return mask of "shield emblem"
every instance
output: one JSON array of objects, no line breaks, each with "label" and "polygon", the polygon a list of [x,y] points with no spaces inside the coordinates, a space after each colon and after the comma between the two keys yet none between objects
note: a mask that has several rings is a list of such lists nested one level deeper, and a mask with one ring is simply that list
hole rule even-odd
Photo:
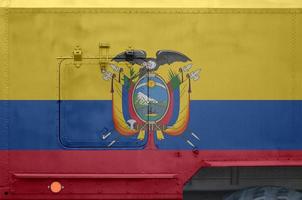
[{"label": "shield emblem", "polygon": [[145,122],[149,121],[152,122],[157,122],[161,120],[166,114],[168,110],[169,104],[169,91],[167,86],[164,80],[158,75],[151,73],[153,74],[148,74],[139,79],[135,85],[132,96],[132,103],[134,111],[138,118]]}]

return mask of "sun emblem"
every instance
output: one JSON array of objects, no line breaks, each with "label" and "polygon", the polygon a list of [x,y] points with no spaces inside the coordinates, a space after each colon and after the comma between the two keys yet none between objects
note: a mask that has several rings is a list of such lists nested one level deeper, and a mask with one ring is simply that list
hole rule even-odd
[{"label": "sun emblem", "polygon": [[156,85],[154,81],[153,80],[149,80],[147,85],[148,85],[149,88],[152,88]]}]

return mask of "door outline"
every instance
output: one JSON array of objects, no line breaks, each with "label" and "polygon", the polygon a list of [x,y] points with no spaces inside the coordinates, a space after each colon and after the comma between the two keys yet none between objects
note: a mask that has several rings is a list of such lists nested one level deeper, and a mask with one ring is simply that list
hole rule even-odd
[{"label": "door outline", "polygon": [[[64,120],[67,116],[64,116],[64,100],[62,93],[63,82],[62,79],[62,69],[63,71],[65,61],[69,61],[73,62],[74,58],[72,57],[61,57],[58,66],[59,66],[58,71],[58,113],[59,129],[57,137],[58,137],[59,142],[64,148],[73,149],[104,149],[108,150],[109,149],[125,149],[134,150],[146,148],[145,147],[147,143],[147,140],[145,140],[140,144],[136,145],[136,144],[129,147],[129,145],[125,145],[123,146],[121,145],[117,147],[109,147],[102,145],[94,146],[96,145],[90,145],[92,146],[87,145],[83,147],[81,146],[77,146],[71,145],[67,143],[64,140],[63,131],[64,133]],[[96,61],[100,59],[97,57],[90,57],[88,58],[84,58],[82,59],[83,61],[88,60]],[[104,138],[110,132],[114,131],[114,126],[113,129],[107,129],[107,132],[103,132],[105,133]],[[99,63],[95,62],[96,66]],[[82,67],[88,67],[86,66],[79,66]],[[106,129],[105,126],[104,129]]]}]

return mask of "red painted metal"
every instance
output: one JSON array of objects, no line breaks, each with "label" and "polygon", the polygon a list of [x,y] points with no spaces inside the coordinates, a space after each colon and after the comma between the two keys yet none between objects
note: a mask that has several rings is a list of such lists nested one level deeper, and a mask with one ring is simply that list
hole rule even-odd
[{"label": "red painted metal", "polygon": [[[5,152],[0,152],[0,158],[1,162],[7,161],[8,169],[0,168],[0,174],[4,174],[8,173],[9,177],[6,184],[9,187],[2,187],[0,191],[0,199],[109,199],[119,199],[122,197],[126,199],[182,199],[182,194],[183,186],[197,170],[203,167],[244,166],[302,166],[302,151],[171,151],[151,150],[127,151],[116,150],[112,151],[82,151],[78,150],[68,151],[59,151],[55,150],[51,151],[8,151],[9,159],[5,160]],[[59,194],[53,194],[48,188],[52,181],[59,181],[65,187]]]},{"label": "red painted metal", "polygon": [[61,179],[169,179],[176,178],[176,174],[60,174],[40,173],[16,173],[15,172],[14,177],[21,179],[46,179],[50,178]]}]

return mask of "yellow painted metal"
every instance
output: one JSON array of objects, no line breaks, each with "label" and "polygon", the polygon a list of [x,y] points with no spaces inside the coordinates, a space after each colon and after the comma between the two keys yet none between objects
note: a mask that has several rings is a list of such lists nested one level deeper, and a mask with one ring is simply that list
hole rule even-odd
[{"label": "yellow painted metal", "polygon": [[205,8],[293,8],[302,7],[302,2],[299,0],[235,0],[152,0],[148,1],[144,0],[116,0],[112,1],[108,0],[53,0],[49,1],[43,0],[5,0],[8,2],[8,6],[13,7],[77,7],[112,7],[125,8],[133,7],[140,8],[144,7],[167,8]]},{"label": "yellow painted metal", "polygon": [[[219,100],[240,99],[244,100],[295,99],[302,99],[302,72],[301,68],[302,36],[302,18],[300,9],[83,9],[10,9],[9,16],[9,99],[42,100],[51,100],[58,99],[58,56],[72,55],[72,51],[76,45],[80,45],[84,55],[98,56],[98,42],[106,42],[111,45],[110,54],[115,55],[131,46],[137,49],[145,49],[150,57],[154,57],[157,50],[164,49],[176,50],[185,54],[191,58],[194,66],[202,68],[201,80],[192,83],[192,100]],[[96,64],[94,70],[77,69],[83,72],[81,78],[65,80],[64,91],[69,95],[63,99],[111,99],[108,82],[103,81]],[[162,74],[167,73],[168,66],[163,66],[158,72]],[[81,76],[78,74],[69,74],[69,76]]]},{"label": "yellow painted metal", "polygon": [[3,8],[0,8],[0,100],[4,100],[8,98],[8,10]]}]

